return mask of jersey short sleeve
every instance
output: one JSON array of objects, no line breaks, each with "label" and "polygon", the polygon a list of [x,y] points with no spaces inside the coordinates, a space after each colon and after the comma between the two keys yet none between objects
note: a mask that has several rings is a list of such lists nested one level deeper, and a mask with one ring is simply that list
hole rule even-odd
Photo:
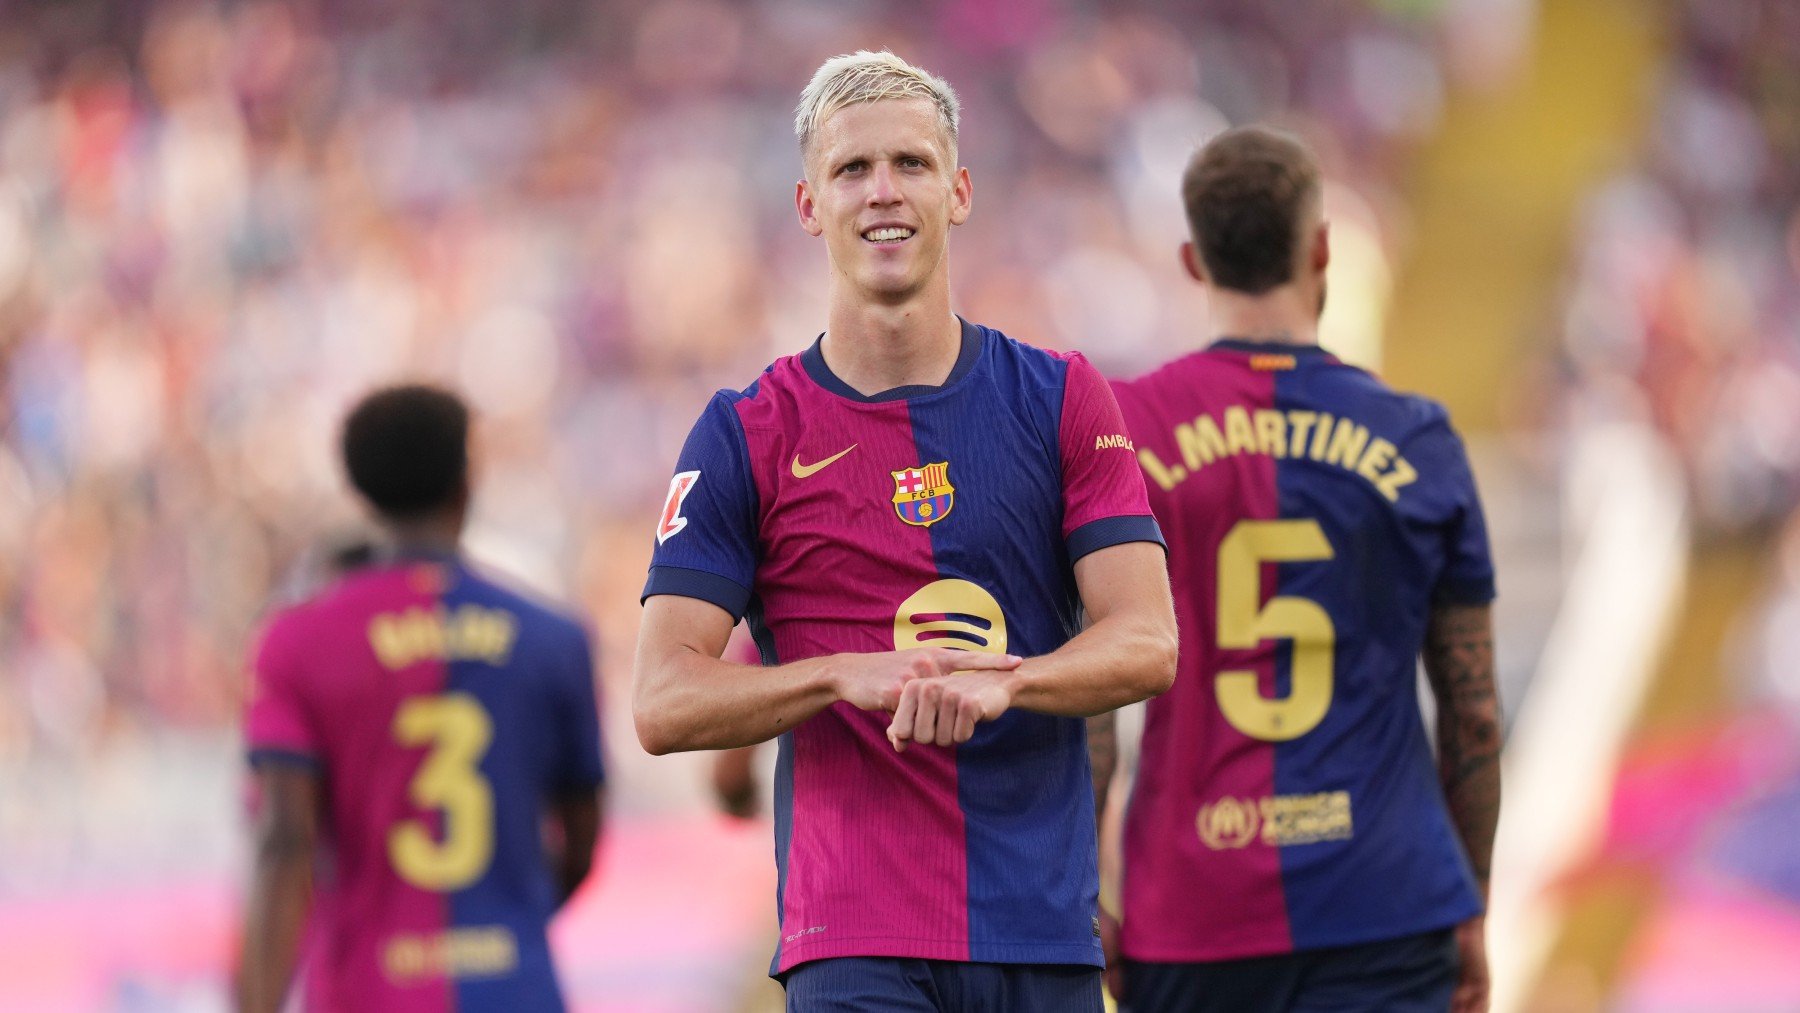
[{"label": "jersey short sleeve", "polygon": [[295,616],[288,614],[277,618],[265,631],[253,654],[245,722],[246,739],[251,763],[292,762],[318,767],[321,759],[317,729],[303,697],[304,687],[300,672],[301,644],[295,634]]},{"label": "jersey short sleeve", "polygon": [[1101,548],[1132,541],[1164,542],[1151,510],[1139,466],[1120,409],[1109,385],[1085,357],[1076,352],[1068,356],[1059,429],[1059,440],[1064,496],[1064,535],[1071,561]]},{"label": "jersey short sleeve", "polygon": [[605,777],[593,654],[590,637],[577,626],[572,631],[564,656],[565,660],[561,674],[559,720],[560,749],[554,788],[565,792],[589,791],[605,782]]},{"label": "jersey short sleeve", "polygon": [[670,594],[709,601],[741,620],[750,598],[757,559],[757,496],[744,432],[733,405],[736,395],[723,392],[716,394],[691,431],[681,453],[658,522],[650,572],[642,597]]},{"label": "jersey short sleeve", "polygon": [[1429,427],[1406,448],[1406,454],[1418,471],[1443,483],[1442,502],[1448,507],[1441,526],[1445,566],[1433,591],[1433,601],[1446,604],[1483,604],[1496,597],[1495,576],[1483,510],[1463,443],[1446,419]]}]

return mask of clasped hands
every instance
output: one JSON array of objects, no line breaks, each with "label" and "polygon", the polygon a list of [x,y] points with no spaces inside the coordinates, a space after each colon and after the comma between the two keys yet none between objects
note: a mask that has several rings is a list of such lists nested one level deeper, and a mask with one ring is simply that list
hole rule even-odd
[{"label": "clasped hands", "polygon": [[947,648],[918,648],[887,653],[843,656],[844,664],[837,677],[838,697],[861,709],[887,711],[893,715],[886,736],[898,753],[914,742],[946,746],[969,741],[978,722],[996,719],[1010,707],[1019,682],[1020,657]]}]

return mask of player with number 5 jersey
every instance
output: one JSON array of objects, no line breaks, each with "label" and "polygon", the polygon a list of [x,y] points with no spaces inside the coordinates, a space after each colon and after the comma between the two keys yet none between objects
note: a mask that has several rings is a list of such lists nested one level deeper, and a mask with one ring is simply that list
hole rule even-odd
[{"label": "player with number 5 jersey", "polygon": [[[1497,730],[1487,612],[1495,588],[1483,516],[1463,447],[1439,404],[1395,391],[1315,343],[1328,251],[1317,172],[1304,148],[1287,136],[1251,128],[1224,133],[1195,155],[1183,184],[1194,242],[1183,247],[1184,261],[1212,298],[1213,343],[1140,379],[1114,384],[1167,541],[1182,639],[1176,688],[1149,704],[1142,753],[1124,829],[1122,913],[1123,1001],[1127,1010],[1447,1009],[1481,1009],[1486,988],[1479,926],[1498,795]],[[1416,666],[1423,651],[1438,700],[1442,762],[1435,767],[1417,696]]]},{"label": "player with number 5 jersey", "polygon": [[274,1012],[281,1004],[297,959],[305,963],[305,1006],[315,1010],[376,1010],[406,1013],[562,1008],[545,932],[548,919],[588,873],[598,831],[602,771],[591,650],[579,624],[475,573],[456,553],[467,504],[465,408],[452,394],[407,386],[374,393],[353,412],[343,431],[347,469],[392,539],[373,564],[345,575],[318,596],[273,617],[256,653],[245,732],[261,795],[256,865],[246,928],[239,1009]]}]

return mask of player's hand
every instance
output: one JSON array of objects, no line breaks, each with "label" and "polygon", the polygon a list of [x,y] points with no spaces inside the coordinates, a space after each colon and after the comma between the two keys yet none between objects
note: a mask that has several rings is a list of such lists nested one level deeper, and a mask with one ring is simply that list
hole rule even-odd
[{"label": "player's hand", "polygon": [[1458,925],[1454,933],[1460,961],[1459,979],[1452,996],[1451,1013],[1484,1013],[1488,1010],[1490,985],[1488,964],[1485,949],[1485,921],[1483,916],[1477,916]]},{"label": "player's hand", "polygon": [[1105,987],[1116,1003],[1123,1000],[1125,986],[1122,962],[1119,951],[1119,941],[1120,927],[1118,921],[1102,908],[1099,915],[1100,937],[1102,943],[1105,962],[1103,977]]},{"label": "player's hand", "polygon": [[869,654],[844,654],[836,656],[833,685],[837,698],[864,710],[897,711],[901,704],[904,687],[915,680],[939,677],[962,671],[979,670],[1012,670],[1023,661],[1015,656],[987,654],[946,648],[915,648],[901,651]]},{"label": "player's hand", "polygon": [[911,680],[903,688],[887,733],[896,751],[903,752],[909,742],[929,743],[944,746],[966,742],[973,736],[977,722],[996,719],[1009,708],[1016,679],[1013,673],[1021,661],[1015,657],[952,650],[945,653],[962,656],[954,662],[960,670],[952,674]]}]

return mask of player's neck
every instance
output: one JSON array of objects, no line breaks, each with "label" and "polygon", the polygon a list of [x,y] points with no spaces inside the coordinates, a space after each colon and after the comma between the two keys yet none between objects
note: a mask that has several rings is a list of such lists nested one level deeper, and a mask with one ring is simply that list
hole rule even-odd
[{"label": "player's neck", "polygon": [[840,297],[845,294],[834,291],[821,351],[829,369],[836,377],[861,394],[870,395],[900,387],[917,385],[932,386],[944,384],[955,367],[961,348],[961,327],[949,308],[947,284],[936,286],[907,303],[887,305]]},{"label": "player's neck", "polygon": [[401,521],[388,520],[384,522],[389,554],[396,558],[441,557],[455,556],[459,553],[462,525],[461,518],[430,517],[415,520]]},{"label": "player's neck", "polygon": [[1210,340],[1235,339],[1299,345],[1318,345],[1317,308],[1309,311],[1307,299],[1297,286],[1287,285],[1256,295],[1214,287],[1209,288],[1210,314]]}]

